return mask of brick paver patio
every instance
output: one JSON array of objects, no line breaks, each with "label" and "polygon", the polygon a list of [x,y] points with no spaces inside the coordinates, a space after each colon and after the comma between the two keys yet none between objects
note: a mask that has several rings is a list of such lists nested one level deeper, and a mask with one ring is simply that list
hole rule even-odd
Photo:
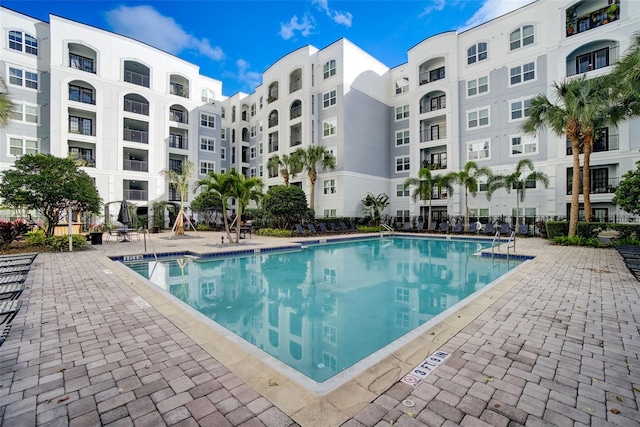
[{"label": "brick paver patio", "polygon": [[[617,251],[604,249],[552,247],[536,239],[528,239],[521,250],[538,254],[510,290],[440,347],[452,355],[416,388],[398,382],[371,402],[354,409],[345,426],[543,426],[640,426],[640,383],[639,282],[627,271]],[[23,304],[6,342],[0,348],[0,421],[3,426],[57,425],[64,426],[120,425],[149,426],[173,425],[236,426],[297,426],[295,421],[224,366],[153,307],[141,308],[131,299],[138,296],[127,280],[109,270],[105,253],[141,252],[139,244],[128,246],[109,244],[96,250],[72,254],[40,254],[34,262],[22,296]],[[188,242],[172,242],[172,249],[177,245],[194,246]]]}]

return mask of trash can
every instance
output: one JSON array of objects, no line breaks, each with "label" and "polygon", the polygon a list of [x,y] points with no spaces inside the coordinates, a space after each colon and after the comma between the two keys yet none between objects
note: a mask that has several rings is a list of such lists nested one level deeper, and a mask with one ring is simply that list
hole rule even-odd
[{"label": "trash can", "polygon": [[98,244],[102,244],[102,240],[103,234],[102,232],[91,232],[90,235],[91,244],[95,245]]}]

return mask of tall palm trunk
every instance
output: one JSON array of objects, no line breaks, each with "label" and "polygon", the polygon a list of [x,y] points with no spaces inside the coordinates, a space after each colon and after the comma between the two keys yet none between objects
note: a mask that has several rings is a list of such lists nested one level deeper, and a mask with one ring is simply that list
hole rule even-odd
[{"label": "tall palm trunk", "polygon": [[310,181],[311,186],[310,193],[310,209],[316,210],[315,209],[315,186],[317,178],[317,172],[315,167],[314,167],[310,169],[309,170],[308,174]]},{"label": "tall palm trunk", "polygon": [[283,176],[284,184],[286,186],[290,185],[289,184],[289,172],[286,168],[281,171]]},{"label": "tall palm trunk", "polygon": [[468,231],[469,227],[469,217],[468,198],[468,191],[466,185],[465,187],[465,231]]},{"label": "tall palm trunk", "polygon": [[566,133],[570,139],[572,147],[573,164],[572,183],[572,197],[570,215],[568,238],[576,235],[579,211],[580,179],[579,136],[577,129],[577,124],[572,121],[567,124]]},{"label": "tall palm trunk", "polygon": [[519,203],[521,196],[521,191],[523,190],[518,189],[516,192],[517,199],[516,202],[516,220],[515,227],[516,231],[519,225],[519,216],[520,212],[519,207]]},{"label": "tall palm trunk", "polygon": [[593,135],[593,131],[583,133],[584,150],[583,171],[583,191],[584,209],[585,221],[591,221],[592,216],[592,212],[590,198],[591,185],[590,176],[590,156],[592,151]]}]

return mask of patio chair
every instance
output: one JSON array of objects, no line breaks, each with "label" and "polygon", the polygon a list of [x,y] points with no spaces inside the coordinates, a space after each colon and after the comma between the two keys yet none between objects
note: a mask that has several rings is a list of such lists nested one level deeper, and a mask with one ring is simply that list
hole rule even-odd
[{"label": "patio chair", "polygon": [[4,255],[0,255],[0,261],[17,260],[28,260],[32,261],[36,258],[37,254],[38,253],[26,253],[26,254]]},{"label": "patio chair", "polygon": [[408,223],[404,223],[403,226],[402,231],[408,232],[412,232],[413,230],[413,228],[411,222],[406,222]]},{"label": "patio chair", "polygon": [[475,233],[479,232],[477,225],[477,223],[471,223],[470,225],[469,223],[468,233]]},{"label": "patio chair", "polygon": [[434,222],[431,222],[427,230],[427,232],[435,232],[437,228],[437,224],[438,225],[436,221],[432,221]]},{"label": "patio chair", "polygon": [[30,265],[33,261],[32,259],[26,258],[22,258],[24,259],[6,260],[0,259],[0,267],[22,266],[26,266]]},{"label": "patio chair", "polygon": [[22,304],[22,301],[16,300],[8,300],[4,301],[0,301],[0,325],[9,324],[17,314]]},{"label": "patio chair", "polygon": [[487,223],[482,231],[483,234],[490,235],[494,233],[494,227],[493,223]]},{"label": "patio chair", "polygon": [[442,233],[448,233],[449,229],[449,222],[447,221],[445,221],[441,223],[439,227],[439,231]]},{"label": "patio chair", "polygon": [[416,232],[420,232],[420,233],[424,231],[424,221],[419,221],[416,226],[415,230],[412,231]]},{"label": "patio chair", "polygon": [[529,233],[529,225],[527,224],[520,224],[517,231],[519,231],[516,233],[520,236],[528,237]]},{"label": "patio chair", "polygon": [[312,235],[314,235],[318,234],[316,228],[315,230],[315,226],[311,223],[310,222],[307,226],[307,227]]},{"label": "patio chair", "polygon": [[8,275],[23,274],[28,273],[30,269],[30,265],[20,265],[16,266],[0,267],[0,275]]},{"label": "patio chair", "polygon": [[118,238],[118,231],[116,230],[109,229],[106,236],[106,242],[109,242],[111,237],[114,236],[116,237],[116,242]]},{"label": "patio chair", "polygon": [[294,225],[295,229],[295,230],[292,231],[292,237],[294,234],[294,232],[297,232],[301,236],[305,236],[305,232],[301,224],[298,223]]},{"label": "patio chair", "polygon": [[23,291],[24,291],[25,287],[23,283],[18,284],[17,282],[13,284],[0,285],[0,300],[14,300],[18,298]]},{"label": "patio chair", "polygon": [[461,234],[462,232],[462,223],[458,222],[454,225],[454,227],[451,233],[457,234]]},{"label": "patio chair", "polygon": [[328,224],[330,225],[329,226],[332,231],[332,232],[337,233],[341,233],[342,231],[332,222]]},{"label": "patio chair", "polygon": [[353,232],[358,232],[358,229],[356,225],[353,221],[350,221],[350,226],[349,230]]},{"label": "patio chair", "polygon": [[321,232],[325,234],[331,234],[335,232],[333,230],[329,231],[324,223],[319,223],[319,227]]},{"label": "patio chair", "polygon": [[502,235],[506,235],[510,234],[510,225],[507,223],[502,223],[500,229],[500,234]]},{"label": "patio chair", "polygon": [[17,275],[12,275],[0,276],[0,285],[10,284],[17,283],[22,283],[26,280],[27,274],[15,274]]},{"label": "patio chair", "polygon": [[9,333],[11,328],[11,325],[4,325],[0,330],[0,346],[2,345],[8,336]]},{"label": "patio chair", "polygon": [[346,225],[344,221],[340,221],[339,224],[343,232],[347,233],[351,232],[347,226]]}]

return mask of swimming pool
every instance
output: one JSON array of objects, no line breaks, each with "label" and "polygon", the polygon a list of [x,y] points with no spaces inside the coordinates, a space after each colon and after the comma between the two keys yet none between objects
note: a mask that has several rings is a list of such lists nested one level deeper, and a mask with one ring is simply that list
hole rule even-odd
[{"label": "swimming pool", "polygon": [[360,240],[313,245],[296,250],[207,259],[182,258],[153,261],[126,261],[127,266],[243,339],[316,382],[323,382],[403,336],[485,286],[520,263],[521,260],[492,259],[473,255],[492,244],[487,241],[464,241],[437,239],[395,237]]}]

